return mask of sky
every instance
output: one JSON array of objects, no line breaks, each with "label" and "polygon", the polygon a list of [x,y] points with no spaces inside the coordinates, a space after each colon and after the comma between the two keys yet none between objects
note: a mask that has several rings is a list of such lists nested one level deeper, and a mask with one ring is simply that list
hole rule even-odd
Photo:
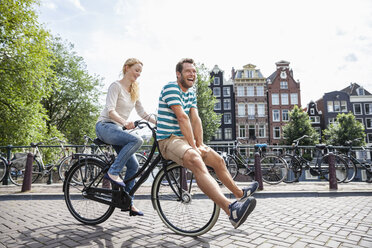
[{"label": "sky", "polygon": [[[181,58],[189,57],[211,69],[216,65],[225,72],[225,80],[230,79],[232,67],[242,69],[245,64],[254,64],[266,78],[276,70],[275,63],[281,60],[289,61],[296,81],[301,82],[301,103],[304,108],[311,100],[317,101],[324,93],[345,88],[353,81],[372,93],[372,0],[302,0],[262,0],[258,1],[242,0],[104,0],[41,0],[39,11],[39,22],[54,35],[58,35],[74,44],[76,53],[83,57],[90,74],[103,77],[104,86],[101,91],[105,92],[111,83],[121,78],[121,69],[126,59],[132,57],[140,59],[144,64],[142,73],[139,79],[141,100],[147,113],[155,113],[161,87],[168,82],[176,80],[175,66]],[[130,119],[137,119],[138,115],[132,114]]]}]

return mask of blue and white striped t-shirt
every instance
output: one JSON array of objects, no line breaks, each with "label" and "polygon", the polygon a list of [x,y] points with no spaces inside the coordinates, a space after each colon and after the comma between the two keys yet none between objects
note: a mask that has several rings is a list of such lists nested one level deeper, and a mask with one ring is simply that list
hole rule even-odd
[{"label": "blue and white striped t-shirt", "polygon": [[165,85],[161,91],[159,99],[158,113],[157,126],[157,140],[165,139],[169,137],[173,134],[177,136],[184,136],[181,132],[177,118],[173,111],[170,107],[174,105],[181,105],[186,114],[189,115],[190,108],[197,108],[197,104],[196,95],[194,88],[190,88],[187,92],[183,92],[179,85],[175,82],[170,82]]}]

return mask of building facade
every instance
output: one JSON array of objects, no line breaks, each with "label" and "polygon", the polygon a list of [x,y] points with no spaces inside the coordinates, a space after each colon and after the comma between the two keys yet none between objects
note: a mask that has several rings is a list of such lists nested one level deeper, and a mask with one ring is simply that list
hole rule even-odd
[{"label": "building facade", "polygon": [[321,127],[322,111],[318,110],[317,104],[313,101],[310,101],[310,102],[307,107],[307,113],[309,117],[312,127],[318,132],[320,136],[319,135],[320,139],[322,135]]},{"label": "building facade", "polygon": [[235,70],[233,67],[232,76],[234,84],[235,97],[236,131],[236,137],[245,144],[266,143],[268,142],[268,122],[266,84],[266,80],[259,69],[256,69],[256,66],[252,64],[246,64],[243,69]]},{"label": "building facade", "polygon": [[233,142],[236,138],[235,119],[235,98],[234,89],[233,85],[232,80],[226,81],[224,79],[224,72],[216,64],[213,69],[210,73],[210,77],[214,79],[213,80],[210,86],[215,97],[216,97],[217,101],[214,108],[215,112],[222,115],[221,118],[221,125],[217,130],[215,135],[210,142],[216,144],[220,143]]},{"label": "building facade", "polygon": [[289,66],[290,62],[284,61],[280,61],[276,63],[276,71],[271,74],[267,79],[267,88],[268,122],[270,127],[268,136],[269,138],[269,143],[273,145],[280,144],[283,140],[282,127],[288,123],[289,119],[289,113],[295,105],[301,108],[300,82],[294,80],[293,76],[293,72]]}]

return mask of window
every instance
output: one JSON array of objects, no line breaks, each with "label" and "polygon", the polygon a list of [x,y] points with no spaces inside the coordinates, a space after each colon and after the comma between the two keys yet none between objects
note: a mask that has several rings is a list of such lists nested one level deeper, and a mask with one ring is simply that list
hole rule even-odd
[{"label": "window", "polygon": [[365,106],[365,114],[372,114],[372,104],[370,103],[366,103]]},{"label": "window", "polygon": [[243,103],[239,103],[238,106],[238,116],[245,116],[245,104]]},{"label": "window", "polygon": [[214,77],[214,85],[220,85],[220,78],[218,77]]},{"label": "window", "polygon": [[366,127],[367,129],[371,129],[372,127],[372,119],[371,118],[367,118],[365,119],[366,121]]},{"label": "window", "polygon": [[315,114],[315,112],[314,108],[311,108],[310,110],[310,114],[313,115]]},{"label": "window", "polygon": [[280,127],[274,127],[273,130],[273,138],[276,139],[280,139]]},{"label": "window", "polygon": [[288,82],[286,81],[281,81],[280,84],[280,89],[288,89]]},{"label": "window", "polygon": [[257,86],[256,89],[257,96],[264,96],[264,86]]},{"label": "window", "polygon": [[272,105],[279,105],[279,94],[275,93],[273,94],[272,95]]},{"label": "window", "polygon": [[341,101],[341,112],[347,112],[347,105],[346,101]]},{"label": "window", "polygon": [[282,93],[281,96],[281,104],[284,105],[288,105],[289,104],[288,93]]},{"label": "window", "polygon": [[254,96],[254,86],[248,86],[247,89],[247,96]]},{"label": "window", "polygon": [[232,138],[232,129],[231,128],[227,128],[224,130],[225,134],[224,132],[225,136],[226,141],[227,140],[231,140]]},{"label": "window", "polygon": [[224,110],[230,110],[231,108],[231,100],[229,99],[224,99]]},{"label": "window", "polygon": [[244,86],[237,86],[237,96],[244,96],[245,95],[244,90]]},{"label": "window", "polygon": [[290,94],[291,98],[291,104],[293,105],[297,105],[298,103],[298,93],[292,93]]},{"label": "window", "polygon": [[340,112],[340,101],[334,101],[334,112]]},{"label": "window", "polygon": [[214,110],[221,110],[221,103],[220,99],[217,99],[217,102],[215,103]]},{"label": "window", "polygon": [[213,95],[217,97],[220,97],[221,95],[221,89],[217,87],[218,88],[213,88]]},{"label": "window", "polygon": [[255,117],[255,104],[248,104],[248,118],[250,119],[254,119]]},{"label": "window", "polygon": [[362,107],[360,103],[355,103],[357,104],[353,104],[354,114],[357,115],[361,115],[362,113]]},{"label": "window", "polygon": [[249,125],[248,129],[249,133],[249,139],[253,139],[254,140],[256,139],[255,130],[255,125]]},{"label": "window", "polygon": [[310,117],[310,122],[313,123],[320,123],[320,117],[318,116],[310,116],[309,119]]},{"label": "window", "polygon": [[336,118],[328,118],[328,122],[329,124],[333,124],[336,123]]},{"label": "window", "polygon": [[245,126],[246,125],[239,125],[239,137],[245,138],[246,137]]},{"label": "window", "polygon": [[215,140],[222,140],[222,130],[223,129],[219,128],[216,130],[215,137],[214,135]]},{"label": "window", "polygon": [[372,143],[372,134],[370,133],[368,133],[367,136],[368,141],[366,142],[371,143]]},{"label": "window", "polygon": [[327,101],[327,108],[328,112],[333,112],[333,101]]},{"label": "window", "polygon": [[289,121],[289,110],[282,110],[282,121]]},{"label": "window", "polygon": [[238,71],[237,72],[236,78],[242,78],[242,71],[240,70]]},{"label": "window", "polygon": [[257,104],[257,111],[258,117],[264,117],[265,115],[265,104]]},{"label": "window", "polygon": [[273,121],[275,122],[279,122],[280,120],[280,110],[273,110]]},{"label": "window", "polygon": [[227,124],[231,124],[232,120],[231,117],[231,113],[224,113],[224,123]]},{"label": "window", "polygon": [[364,89],[361,87],[357,89],[357,94],[360,95],[364,95],[365,93],[364,94]]},{"label": "window", "polygon": [[253,78],[254,72],[252,71],[247,70],[246,73],[246,77],[249,78]]},{"label": "window", "polygon": [[265,132],[265,124],[259,124],[258,129],[258,137],[262,138],[266,137]]},{"label": "window", "polygon": [[223,96],[228,97],[230,96],[230,88],[228,87],[223,87]]}]

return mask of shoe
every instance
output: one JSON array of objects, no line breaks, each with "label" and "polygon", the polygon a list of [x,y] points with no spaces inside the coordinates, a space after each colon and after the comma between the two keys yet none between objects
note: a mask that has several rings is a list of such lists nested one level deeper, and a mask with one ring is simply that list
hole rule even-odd
[{"label": "shoe", "polygon": [[259,185],[257,181],[252,181],[254,182],[250,185],[242,188],[243,192],[243,195],[238,201],[242,202],[243,201],[248,197],[255,193],[257,190]]},{"label": "shoe", "polygon": [[239,227],[240,225],[244,223],[248,216],[254,209],[256,205],[256,199],[252,197],[248,197],[243,201],[242,202],[236,201],[234,202],[229,205],[230,215],[229,219],[231,223],[234,227],[235,229]]},{"label": "shoe", "polygon": [[124,182],[122,181],[116,181],[114,180],[106,173],[104,176],[105,179],[107,179],[113,183],[118,186],[120,186],[124,188],[126,186]]},{"label": "shoe", "polygon": [[144,216],[144,213],[142,211],[138,211],[130,210],[129,212],[129,216]]}]

